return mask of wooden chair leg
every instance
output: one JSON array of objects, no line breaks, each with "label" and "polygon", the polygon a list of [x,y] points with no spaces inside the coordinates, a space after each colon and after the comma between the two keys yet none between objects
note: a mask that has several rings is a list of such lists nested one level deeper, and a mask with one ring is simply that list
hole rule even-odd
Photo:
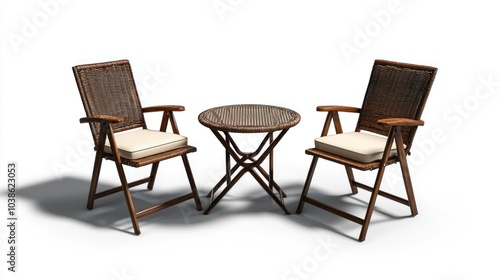
[{"label": "wooden chair leg", "polygon": [[154,186],[155,181],[157,172],[159,166],[159,162],[157,162],[152,164],[151,173],[150,172],[149,182],[147,188],[150,190],[152,190]]},{"label": "wooden chair leg", "polygon": [[385,169],[385,164],[381,164],[380,168],[379,168],[378,172],[369,202],[364,220],[360,234],[358,239],[360,242],[365,240],[369,224],[371,220],[372,214],[374,210],[376,201],[378,196],[383,176]]},{"label": "wooden chair leg", "polygon": [[298,214],[302,213],[302,212],[305,202],[304,200],[307,196],[315,169],[319,158],[317,156],[313,156],[313,158],[311,164],[304,186],[299,202],[296,212]]},{"label": "wooden chair leg", "polygon": [[183,155],[181,156],[184,164],[187,175],[191,188],[192,192],[193,192],[196,209],[200,211],[203,210],[197,189],[192,172],[190,166],[187,156],[188,155]]},{"label": "wooden chair leg", "polygon": [[414,193],[407,163],[406,158],[402,158],[400,161],[401,168],[403,180],[405,185],[406,192],[411,213],[412,216],[416,216],[418,213],[415,197]]},{"label": "wooden chair leg", "polygon": [[396,144],[398,152],[400,165],[403,179],[405,186],[408,202],[411,212],[412,216],[416,216],[418,213],[416,202],[411,181],[409,171],[408,165],[406,157],[406,152],[404,151],[404,147],[399,128],[397,131]]},{"label": "wooden chair leg", "polygon": [[122,188],[124,194],[128,209],[131,220],[134,230],[135,235],[140,235],[141,233],[139,226],[138,220],[135,209],[131,194],[130,192],[128,183],[126,179],[125,173],[122,166],[120,161],[119,160],[115,161]]},{"label": "wooden chair leg", "polygon": [[94,202],[97,189],[98,181],[100,174],[100,170],[102,165],[102,161],[103,161],[102,157],[98,152],[96,155],[92,176],[87,203],[87,207],[89,210],[93,209]]},{"label": "wooden chair leg", "polygon": [[87,207],[89,210],[93,209],[98,182],[99,177],[103,159],[104,143],[105,145],[106,135],[109,130],[109,125],[102,125],[99,134],[99,140],[98,140],[93,170],[92,177],[90,185],[89,194],[87,202]]},{"label": "wooden chair leg", "polygon": [[349,183],[351,187],[352,194],[357,194],[358,192],[358,190],[355,184],[355,180],[352,168],[347,166],[345,166],[346,171],[349,182]]}]

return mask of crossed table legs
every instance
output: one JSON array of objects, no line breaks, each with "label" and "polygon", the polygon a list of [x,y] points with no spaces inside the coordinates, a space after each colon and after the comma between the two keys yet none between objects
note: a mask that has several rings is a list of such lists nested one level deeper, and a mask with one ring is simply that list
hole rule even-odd
[{"label": "crossed table legs", "polygon": [[[241,151],[231,136],[229,132],[220,132],[214,129],[210,129],[225,148],[226,152],[226,174],[213,188],[207,196],[213,199],[209,206],[203,214],[207,215],[229,191],[245,173],[249,172],[274,201],[283,209],[286,214],[290,214],[284,203],[284,198],[286,195],[274,180],[273,171],[273,149],[289,129],[282,129],[277,138],[273,139],[273,132],[268,132],[257,149],[253,152],[247,153]],[[269,156],[269,173],[261,166],[262,162]],[[214,200],[213,198],[218,189],[225,183],[226,181],[226,186],[218,196]],[[231,169],[230,165],[232,157],[235,161],[235,164]],[[277,190],[279,198],[273,193],[273,188]],[[233,177],[231,176],[241,167],[243,168]],[[266,149],[262,152],[268,141],[270,142]],[[268,181],[266,183],[262,177]]]}]

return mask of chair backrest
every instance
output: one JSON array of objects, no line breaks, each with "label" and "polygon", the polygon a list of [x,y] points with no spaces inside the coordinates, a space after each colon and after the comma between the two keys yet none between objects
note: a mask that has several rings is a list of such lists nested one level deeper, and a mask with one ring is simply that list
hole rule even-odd
[{"label": "chair backrest", "polygon": [[[362,130],[388,136],[390,129],[386,126],[377,124],[377,120],[385,118],[406,118],[420,120],[423,111],[430,91],[437,72],[437,68],[427,66],[381,60],[376,60],[374,64],[367,89],[361,109],[356,129],[357,132]],[[407,151],[409,151],[418,126],[402,128],[402,133],[403,141],[406,146]]]},{"label": "chair backrest", "polygon": [[[116,132],[142,127],[145,128],[145,122],[138,94],[130,65],[128,59],[108,62],[98,63],[75,66],[72,68],[86,113],[87,117],[102,115],[110,115],[124,118],[124,122],[116,124],[112,124],[112,129]],[[99,133],[99,123],[90,124],[95,144],[97,145]]]}]

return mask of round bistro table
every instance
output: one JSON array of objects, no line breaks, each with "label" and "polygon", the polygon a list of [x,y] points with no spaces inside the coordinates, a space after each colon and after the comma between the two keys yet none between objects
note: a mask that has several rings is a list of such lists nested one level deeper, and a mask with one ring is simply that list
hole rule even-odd
[{"label": "round bistro table", "polygon": [[[199,114],[198,118],[200,123],[210,129],[225,148],[226,156],[226,174],[212,189],[207,196],[213,199],[203,214],[207,215],[227,193],[245,173],[249,172],[276,203],[284,210],[286,214],[290,214],[284,203],[284,198],[286,195],[273,178],[273,150],[288,130],[290,128],[298,124],[300,120],[300,115],[294,111],[286,108],[268,105],[252,104],[239,104],[216,107],[206,110]],[[231,133],[265,133],[266,135],[256,150],[252,152],[243,152],[238,146],[231,135]],[[262,162],[269,157],[269,173],[261,166]],[[226,181],[226,186],[218,196],[214,199],[216,192]],[[273,193],[273,188],[277,190],[279,198]],[[274,138],[273,133],[279,131],[278,137]],[[231,167],[231,157],[236,163]],[[235,172],[242,167],[238,173]]]}]

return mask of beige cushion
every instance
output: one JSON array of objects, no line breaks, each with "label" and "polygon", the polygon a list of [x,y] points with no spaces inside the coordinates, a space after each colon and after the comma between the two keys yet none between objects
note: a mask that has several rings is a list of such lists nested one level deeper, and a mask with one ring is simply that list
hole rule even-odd
[{"label": "beige cushion", "polygon": [[[387,138],[361,132],[352,132],[346,133],[326,136],[315,139],[315,148],[337,155],[365,163],[374,161],[381,160],[386,143]],[[396,144],[393,143],[390,156],[394,156],[397,155]]]},{"label": "beige cushion", "polygon": [[[185,146],[187,145],[187,137],[171,133],[144,129],[140,130],[137,130],[113,135],[119,151],[120,156],[129,159],[136,159],[164,152]],[[111,153],[111,150],[108,138],[105,144],[105,152]]]}]

